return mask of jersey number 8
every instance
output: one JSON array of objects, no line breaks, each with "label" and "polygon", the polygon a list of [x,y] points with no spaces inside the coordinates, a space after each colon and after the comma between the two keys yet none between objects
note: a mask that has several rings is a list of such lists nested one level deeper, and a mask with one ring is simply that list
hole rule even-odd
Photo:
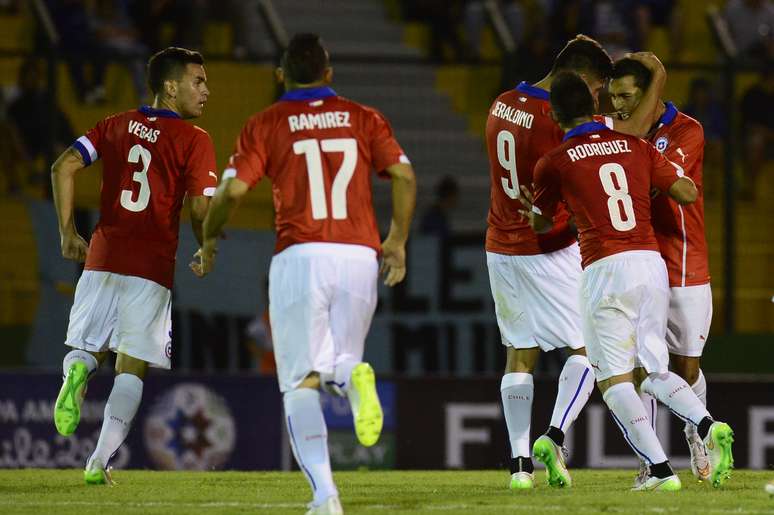
[{"label": "jersey number 8", "polygon": [[[618,231],[625,232],[633,229],[636,225],[636,221],[634,212],[632,199],[628,192],[628,184],[624,169],[619,163],[605,163],[599,169],[599,175],[604,191],[608,196],[607,205],[609,212],[612,225]],[[621,214],[619,203],[623,211],[624,219]],[[618,188],[613,181],[613,176],[615,177]]]},{"label": "jersey number 8", "polygon": [[296,141],[293,145],[294,154],[305,156],[309,181],[312,212],[313,219],[319,220],[328,218],[328,205],[325,192],[321,152],[343,152],[343,159],[341,165],[334,178],[331,190],[332,219],[342,220],[347,218],[347,188],[354,173],[357,161],[357,141],[352,138],[339,138],[322,140],[310,139]]}]

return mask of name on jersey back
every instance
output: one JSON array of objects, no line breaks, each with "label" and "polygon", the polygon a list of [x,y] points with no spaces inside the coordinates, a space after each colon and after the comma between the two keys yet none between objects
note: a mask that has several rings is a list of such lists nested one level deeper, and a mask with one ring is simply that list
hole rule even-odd
[{"label": "name on jersey back", "polygon": [[534,119],[534,115],[520,110],[510,106],[497,100],[491,114],[494,116],[503,119],[520,126],[531,129]]},{"label": "name on jersey back", "polygon": [[612,141],[605,141],[597,143],[583,143],[570,148],[566,151],[572,162],[588,157],[611,155],[631,152],[628,146],[628,141],[624,140],[614,140]]},{"label": "name on jersey back", "polygon": [[138,121],[130,120],[128,124],[128,132],[137,136],[151,143],[155,143],[157,140],[161,130],[155,129],[150,129]]},{"label": "name on jersey back", "polygon": [[350,112],[344,111],[329,111],[317,113],[302,113],[298,115],[292,115],[288,117],[290,131],[293,132],[300,130],[325,129],[334,128],[351,127],[350,122]]}]

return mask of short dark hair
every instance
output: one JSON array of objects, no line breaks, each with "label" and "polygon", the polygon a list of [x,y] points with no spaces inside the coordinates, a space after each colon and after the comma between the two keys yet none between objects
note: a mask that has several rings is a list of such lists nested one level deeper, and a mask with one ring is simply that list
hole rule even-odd
[{"label": "short dark hair", "polygon": [[594,112],[594,101],[586,83],[577,73],[571,72],[561,72],[551,81],[550,96],[550,100],[553,112],[561,125],[566,125],[577,118],[588,117],[592,116]]},{"label": "short dark hair", "polygon": [[613,64],[611,58],[601,45],[595,40],[583,35],[579,35],[574,39],[569,41],[556,57],[554,61],[551,73],[554,74],[564,71],[572,71],[578,73],[591,73],[603,80],[609,77],[612,71]]},{"label": "short dark hair", "polygon": [[307,84],[322,80],[326,68],[329,66],[329,57],[318,34],[310,33],[300,33],[293,36],[281,59],[281,66],[285,74],[289,79],[298,84]]},{"label": "short dark hair", "polygon": [[629,75],[633,76],[635,86],[645,91],[650,84],[652,79],[652,73],[642,62],[629,58],[622,58],[614,63],[612,73],[610,79],[618,79]]},{"label": "short dark hair", "polygon": [[178,77],[182,75],[183,69],[187,64],[195,64],[204,65],[204,57],[198,52],[178,47],[169,47],[156,53],[150,57],[147,66],[147,70],[148,84],[152,93],[156,95],[162,92],[164,81],[174,76]]}]

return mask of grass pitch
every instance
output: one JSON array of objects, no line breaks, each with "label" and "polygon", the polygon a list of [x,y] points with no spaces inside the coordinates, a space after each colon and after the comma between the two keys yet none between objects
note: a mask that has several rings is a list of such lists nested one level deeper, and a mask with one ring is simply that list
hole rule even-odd
[{"label": "grass pitch", "polygon": [[[634,471],[572,470],[574,487],[564,490],[551,489],[544,484],[545,472],[537,471],[538,488],[525,492],[511,492],[506,487],[509,477],[506,471],[371,471],[334,473],[346,514],[439,513],[447,514],[544,513],[676,513],[731,514],[774,513],[774,500],[764,490],[764,485],[774,477],[774,472],[734,471],[731,480],[722,489],[713,489],[710,485],[695,482],[689,472],[680,474],[684,489],[679,493],[628,492]],[[116,471],[113,476],[117,486],[85,486],[81,470],[0,470],[0,514],[104,515],[125,514],[230,514],[245,513],[304,514],[310,494],[306,481],[300,473],[264,472],[184,472]]]}]

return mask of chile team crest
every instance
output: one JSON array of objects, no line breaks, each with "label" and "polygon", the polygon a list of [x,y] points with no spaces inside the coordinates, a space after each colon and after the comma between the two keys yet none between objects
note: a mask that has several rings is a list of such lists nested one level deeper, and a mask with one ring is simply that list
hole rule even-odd
[{"label": "chile team crest", "polygon": [[192,383],[183,383],[176,386],[155,401],[144,423],[144,442],[150,458],[158,468],[169,470],[207,470],[220,467],[227,462],[235,448],[236,436],[235,422],[228,406],[224,399],[214,393],[204,385]]},{"label": "chile team crest", "polygon": [[668,145],[668,140],[669,139],[664,136],[662,136],[657,139],[655,143],[655,148],[661,153],[663,153],[666,149]]}]

